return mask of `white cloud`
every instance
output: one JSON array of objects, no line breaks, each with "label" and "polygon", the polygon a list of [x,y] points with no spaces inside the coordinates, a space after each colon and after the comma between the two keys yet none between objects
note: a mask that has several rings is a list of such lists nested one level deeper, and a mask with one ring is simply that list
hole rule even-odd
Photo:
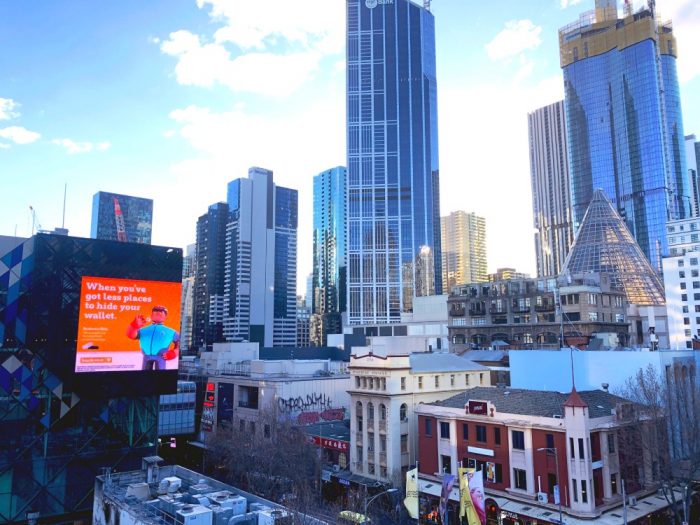
[{"label": "white cloud", "polygon": [[500,60],[509,58],[520,54],[528,50],[535,50],[541,43],[540,33],[543,29],[539,26],[535,26],[531,20],[526,19],[522,20],[513,20],[506,22],[505,28],[498,33],[491,42],[485,45],[489,58],[493,60]]},{"label": "white cloud", "polygon": [[19,116],[19,112],[15,111],[18,108],[19,104],[12,99],[0,98],[0,120],[8,120]]},{"label": "white cloud", "polygon": [[65,148],[68,154],[73,154],[88,153],[92,151],[105,151],[111,147],[111,143],[107,141],[96,143],[86,141],[84,142],[77,142],[68,138],[62,139],[55,139],[51,141],[51,143]]},{"label": "white cloud", "polygon": [[303,8],[286,0],[251,1],[247,0],[196,0],[200,8],[209,7],[212,19],[220,24],[211,37],[201,36],[184,29],[170,33],[168,40],[161,41],[161,52],[179,59],[174,70],[179,84],[206,87],[223,85],[235,92],[246,92],[281,98],[288,97],[316,74],[324,57],[334,55],[342,55],[344,48],[344,15],[342,3],[325,0],[307,0]]},{"label": "white cloud", "polygon": [[5,143],[0,143],[0,149],[9,149],[10,147],[10,145]]},{"label": "white cloud", "polygon": [[12,126],[0,129],[0,138],[7,139],[17,144],[27,144],[37,141],[41,136],[39,133],[28,130],[26,128],[19,126]]},{"label": "white cloud", "polygon": [[580,0],[560,0],[560,4],[562,9],[566,9],[568,7],[573,6],[578,4],[582,1]]},{"label": "white cloud", "polygon": [[199,37],[187,31],[181,30],[170,34],[170,39],[163,42],[160,50],[179,59],[174,71],[179,84],[210,87],[217,83],[226,86],[233,91],[257,93],[273,97],[285,97],[293,93],[318,69],[321,56],[316,50],[281,55],[265,52],[256,52],[240,55],[234,58],[222,44],[202,44]]}]

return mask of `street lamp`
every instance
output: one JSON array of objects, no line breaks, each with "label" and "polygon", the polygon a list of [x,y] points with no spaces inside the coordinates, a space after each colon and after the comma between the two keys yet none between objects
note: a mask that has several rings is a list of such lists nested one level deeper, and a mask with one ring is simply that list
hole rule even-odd
[{"label": "street lamp", "polygon": [[387,494],[392,494],[398,492],[398,489],[394,488],[391,488],[386,490],[375,495],[368,500],[365,495],[364,510],[364,514],[363,523],[367,523],[368,517],[367,515],[368,507],[372,502],[380,496]]},{"label": "street lamp", "polygon": [[559,492],[558,502],[559,516],[559,524],[563,525],[562,512],[562,507],[561,503],[562,495],[560,484],[560,478],[561,480],[559,469],[558,456],[556,447],[544,447],[536,449],[539,452],[545,451],[547,452],[551,452],[554,454],[556,475],[558,492]]}]

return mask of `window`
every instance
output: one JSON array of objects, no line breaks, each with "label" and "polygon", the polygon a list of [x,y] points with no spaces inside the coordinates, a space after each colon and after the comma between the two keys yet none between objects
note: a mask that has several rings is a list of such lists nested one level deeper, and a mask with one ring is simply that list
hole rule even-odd
[{"label": "window", "polygon": [[468,440],[469,438],[469,427],[467,423],[463,423],[462,427],[463,431],[463,440]]},{"label": "window", "polygon": [[687,294],[681,294],[681,299],[682,301],[686,301],[687,303],[688,298]]},{"label": "window", "polygon": [[423,378],[422,376],[418,376],[418,388],[421,389],[423,388]]},{"label": "window", "polygon": [[432,435],[432,420],[430,419],[425,419],[425,435],[431,437]]},{"label": "window", "polygon": [[465,385],[468,386],[469,386],[469,374],[465,374]]},{"label": "window", "polygon": [[700,277],[700,271],[696,269],[692,269],[691,272],[691,277],[695,278]]},{"label": "window", "polygon": [[486,443],[487,441],[486,427],[482,425],[476,425],[476,440],[477,442]]},{"label": "window", "polygon": [[686,316],[683,320],[683,324],[685,325],[689,325],[690,323],[690,319],[687,317]]},{"label": "window", "polygon": [[239,423],[239,428],[241,432],[244,432],[245,430],[245,420],[243,419],[241,419]]},{"label": "window", "polygon": [[440,438],[445,439],[449,439],[450,437],[450,426],[449,422],[440,422]]},{"label": "window", "polygon": [[598,312],[588,312],[589,321],[593,322],[597,322],[598,320]]},{"label": "window", "polygon": [[406,422],[407,420],[407,406],[405,403],[400,406],[400,418],[401,422]]},{"label": "window", "polygon": [[525,449],[524,436],[524,431],[513,430],[511,436],[512,434],[512,443],[513,449],[523,450]]},{"label": "window", "polygon": [[611,491],[614,496],[618,493],[617,490],[617,474],[612,474],[610,475],[610,479]]},{"label": "window", "polygon": [[610,433],[607,434],[608,449],[608,453],[613,454],[611,453],[615,453],[615,439],[614,434]]},{"label": "window", "polygon": [[362,432],[363,428],[363,410],[362,403],[358,401],[356,404],[356,413],[357,431]]},{"label": "window", "polygon": [[400,384],[401,386],[401,390],[406,390],[406,377],[401,377]]},{"label": "window", "polygon": [[373,452],[374,450],[374,433],[372,432],[368,432],[367,437],[368,437],[368,441],[367,448],[368,452]]},{"label": "window", "polygon": [[678,272],[679,274],[679,278],[685,278],[685,271],[683,270]]},{"label": "window", "polygon": [[434,380],[435,388],[439,388],[440,385],[439,380],[439,376],[436,375],[434,378]]},{"label": "window", "polygon": [[572,478],[573,496],[573,498],[574,502],[578,502],[578,491],[577,480]]},{"label": "window", "polygon": [[682,305],[682,313],[689,313],[689,309],[688,305],[684,305],[683,307]]},{"label": "window", "polygon": [[455,376],[456,375],[452,374],[450,376],[450,386],[454,387],[455,385]]},{"label": "window", "polygon": [[484,383],[484,375],[485,374],[481,373],[479,375],[479,381],[480,385],[483,385]]},{"label": "window", "polygon": [[450,474],[451,472],[451,457],[446,455],[442,455],[440,456],[441,468],[442,472],[446,474]]},{"label": "window", "polygon": [[264,427],[264,437],[266,438],[270,438],[271,429],[269,424],[265,424]]},{"label": "window", "polygon": [[361,380],[359,376],[356,376],[355,379],[355,384],[356,388],[360,389],[360,384]]},{"label": "window", "polygon": [[526,471],[521,469],[513,468],[513,474],[514,484],[516,489],[527,490]]},{"label": "window", "polygon": [[554,438],[553,434],[548,434],[550,433],[546,434],[546,447],[551,449],[554,448]]},{"label": "window", "polygon": [[680,289],[682,290],[686,290],[687,287],[685,282],[681,282],[680,285]]},{"label": "window", "polygon": [[575,457],[575,453],[574,442],[573,438],[569,438],[570,440],[569,447],[570,451],[570,455],[571,459],[574,459]]},{"label": "window", "polygon": [[690,258],[690,264],[691,266],[695,266],[698,265],[698,259],[696,258]]},{"label": "window", "polygon": [[556,474],[550,473],[547,474],[548,482],[548,494],[553,495],[554,493],[554,487],[555,487],[557,483]]},{"label": "window", "polygon": [[250,431],[251,434],[255,434],[256,430],[256,425],[254,421],[250,421],[249,427]]},{"label": "window", "polygon": [[363,449],[361,446],[357,446],[356,448],[356,452],[357,460],[358,465],[362,463],[363,459]]},{"label": "window", "polygon": [[408,434],[402,434],[400,438],[401,453],[408,453]]},{"label": "window", "polygon": [[588,499],[587,494],[587,484],[586,480],[581,480],[581,497],[582,503],[587,503]]},{"label": "window", "polygon": [[501,429],[497,427],[494,427],[494,441],[495,445],[500,445],[501,443]]},{"label": "window", "polygon": [[382,435],[380,435],[380,452],[382,453],[386,453],[387,448],[386,445],[387,443],[386,436]]},{"label": "window", "polygon": [[502,466],[500,463],[496,463],[495,466],[495,483],[503,483],[503,471]]},{"label": "window", "polygon": [[380,409],[380,420],[385,421],[387,418],[387,412],[386,407],[382,402],[379,407]]},{"label": "window", "polygon": [[368,414],[368,418],[369,422],[372,422],[375,418],[374,410],[374,406],[372,402],[369,402],[367,406]]},{"label": "window", "polygon": [[684,260],[680,259],[679,259],[677,263],[677,264],[679,268],[684,267]]},{"label": "window", "polygon": [[693,281],[692,286],[693,289],[700,289],[700,281]]},{"label": "window", "polygon": [[581,437],[578,440],[578,449],[579,459],[583,460],[584,458],[585,460],[584,445],[584,441]]}]

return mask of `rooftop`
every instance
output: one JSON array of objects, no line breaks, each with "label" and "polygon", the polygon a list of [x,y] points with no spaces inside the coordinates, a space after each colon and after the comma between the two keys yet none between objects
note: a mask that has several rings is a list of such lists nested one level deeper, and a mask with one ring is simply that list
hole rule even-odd
[{"label": "rooftop", "polygon": [[426,373],[476,371],[482,370],[489,371],[488,367],[479,364],[465,357],[453,353],[445,352],[424,352],[410,354],[410,364],[412,373]]},{"label": "rooftop", "polygon": [[[453,408],[463,408],[467,400],[489,401],[494,405],[497,412],[501,413],[547,417],[564,417],[564,406],[570,394],[548,391],[542,391],[506,388],[476,387],[442,401],[432,403],[432,405]],[[596,418],[609,416],[619,403],[625,403],[629,401],[601,390],[577,392],[581,399],[589,406],[589,418]]]}]

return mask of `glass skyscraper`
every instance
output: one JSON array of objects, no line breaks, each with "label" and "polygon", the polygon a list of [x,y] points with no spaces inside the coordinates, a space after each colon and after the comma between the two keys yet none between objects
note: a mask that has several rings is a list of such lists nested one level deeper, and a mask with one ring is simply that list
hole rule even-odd
[{"label": "glass skyscraper", "polygon": [[364,324],[398,322],[402,312],[411,312],[413,296],[442,293],[441,267],[437,111],[434,18],[427,8],[408,0],[347,0],[347,121],[348,171],[347,192],[348,320],[350,324]]},{"label": "glass skyscraper", "polygon": [[147,244],[151,243],[153,208],[153,200],[149,199],[106,192],[97,192],[93,197],[91,232],[91,237],[95,239],[114,240]]},{"label": "glass skyscraper", "polygon": [[313,267],[311,295],[307,297],[307,306],[311,306],[311,343],[315,346],[326,346],[328,333],[342,333],[341,312],[345,312],[346,275],[345,236],[346,222],[345,199],[347,171],[345,167],[338,166],[315,175],[313,185]]},{"label": "glass skyscraper", "polygon": [[596,10],[582,15],[578,21],[560,30],[560,57],[564,75],[573,214],[575,227],[579,226],[595,190],[602,189],[618,211],[652,265],[659,270],[661,256],[667,253],[665,227],[667,220],[687,218],[690,213],[690,195],[683,151],[684,138],[676,66],[676,45],[670,24],[660,24],[650,10],[646,8],[618,19],[615,3],[610,0],[596,0]]}]

